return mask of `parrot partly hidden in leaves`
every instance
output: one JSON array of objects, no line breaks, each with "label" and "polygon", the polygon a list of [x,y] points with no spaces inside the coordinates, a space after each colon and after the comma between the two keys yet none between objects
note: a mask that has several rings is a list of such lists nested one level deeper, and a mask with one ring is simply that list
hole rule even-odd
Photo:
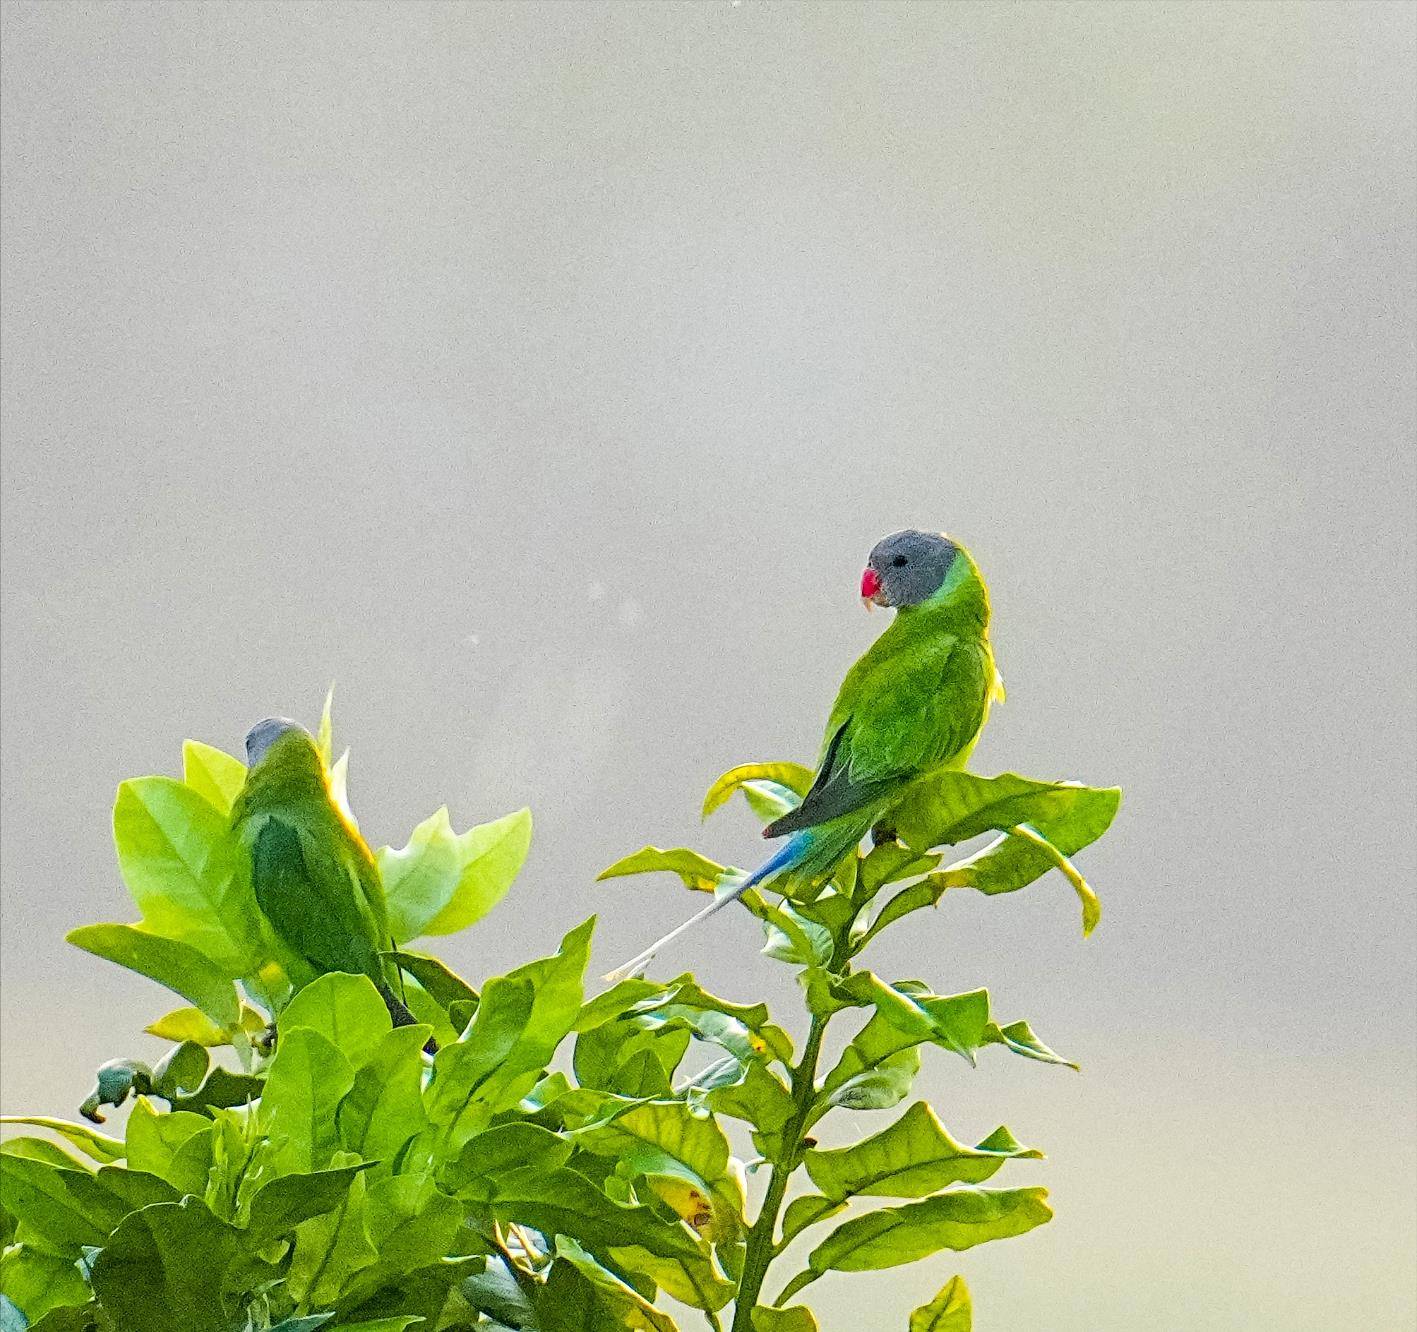
[{"label": "parrot partly hidden in leaves", "polygon": [[781,848],[735,887],[606,978],[614,981],[641,970],[662,947],[756,886],[772,881],[821,882],[901,802],[919,779],[942,770],[963,768],[975,746],[993,702],[1004,697],[989,641],[990,608],[986,586],[972,557],[963,546],[942,534],[907,529],[883,538],[871,551],[860,584],[864,605],[894,608],[896,618],[848,672],[829,716],[815,779],[800,805],[764,828],[765,838],[785,837]]},{"label": "parrot partly hidden in leaves", "polygon": [[313,736],[302,726],[285,718],[268,718],[252,728],[245,739],[249,773],[232,809],[232,829],[248,858],[255,900],[279,941],[294,958],[281,958],[297,987],[328,971],[365,975],[375,984],[396,1026],[417,1021],[390,985],[391,963],[382,955],[393,948],[381,879],[371,850],[331,795],[328,770]]}]

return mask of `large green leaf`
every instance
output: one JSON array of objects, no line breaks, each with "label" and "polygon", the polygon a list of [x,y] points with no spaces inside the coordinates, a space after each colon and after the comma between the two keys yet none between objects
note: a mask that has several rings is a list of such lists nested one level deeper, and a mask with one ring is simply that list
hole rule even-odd
[{"label": "large green leaf", "polygon": [[725,1278],[707,1253],[691,1258],[686,1255],[663,1257],[638,1246],[610,1249],[608,1256],[616,1266],[630,1273],[647,1277],[674,1299],[693,1308],[714,1311],[724,1308],[732,1299],[736,1290],[735,1284]]},{"label": "large green leaf", "polygon": [[514,1122],[495,1126],[472,1138],[457,1157],[444,1168],[439,1177],[444,1187],[464,1197],[485,1201],[493,1196],[501,1178],[518,1171],[532,1169],[550,1171],[565,1165],[572,1152],[571,1141],[547,1129],[527,1122]]},{"label": "large green leaf", "polygon": [[542,1332],[676,1332],[676,1325],[668,1315],[656,1309],[634,1290],[575,1246],[563,1245],[548,1273],[546,1283],[537,1302],[537,1328]]},{"label": "large green leaf", "polygon": [[785,1308],[760,1306],[752,1311],[753,1332],[818,1332],[818,1324],[814,1315],[806,1306],[798,1305]]},{"label": "large green leaf", "polygon": [[899,1207],[884,1208],[845,1222],[812,1251],[808,1259],[811,1272],[875,1270],[912,1262],[943,1249],[960,1251],[985,1242],[1021,1235],[1048,1221],[1052,1215],[1043,1188],[1029,1188],[997,1191],[963,1187]]},{"label": "large green leaf", "polygon": [[355,1177],[365,1166],[361,1164],[332,1169],[284,1175],[270,1179],[257,1190],[251,1200],[244,1237],[248,1249],[258,1250],[288,1234],[303,1222],[333,1210],[343,1202]]},{"label": "large green leaf", "polygon": [[392,1025],[386,1005],[371,980],[367,976],[334,972],[321,975],[300,990],[280,1015],[278,1025],[280,1040],[299,1027],[320,1035],[346,1058],[352,1068],[357,1069],[369,1059]]},{"label": "large green leaf", "polygon": [[[0,1291],[24,1317],[15,1325],[20,1329],[28,1328],[52,1309],[82,1305],[89,1300],[89,1289],[74,1259],[54,1255],[22,1243],[8,1247],[0,1259]],[[0,1310],[0,1332],[7,1328]]]},{"label": "large green leaf", "polygon": [[223,1026],[239,1022],[240,1005],[230,976],[209,957],[195,947],[133,925],[106,923],[79,927],[66,934],[67,941],[83,950],[149,977],[187,999],[217,1024]]},{"label": "large green leaf", "polygon": [[721,879],[726,876],[737,875],[740,871],[719,864],[688,848],[663,849],[652,846],[648,846],[612,864],[597,875],[597,881],[638,874],[663,871],[677,874],[689,890],[712,893]]},{"label": "large green leaf", "polygon": [[183,1007],[174,1009],[145,1027],[144,1031],[157,1037],[178,1043],[188,1041],[210,1048],[217,1048],[237,1043],[238,1034],[246,1043],[262,1033],[267,1023],[257,1010],[242,1003],[238,1028],[220,1026],[195,1007]]},{"label": "large green leaf", "polygon": [[397,1027],[384,1034],[355,1073],[352,1087],[338,1107],[337,1124],[341,1145],[367,1160],[391,1163],[404,1144],[426,1127],[427,1119],[423,1101],[421,1052],[430,1030],[422,1025]]},{"label": "large green leaf", "polygon": [[189,785],[164,777],[143,777],[120,784],[113,814],[114,837],[122,876],[150,932],[183,942],[205,954],[231,978],[251,973],[260,960],[258,917],[247,874],[238,872],[239,855],[225,815]]},{"label": "large green leaf", "polygon": [[741,1170],[732,1159],[728,1139],[712,1119],[695,1116],[682,1101],[651,1101],[631,1105],[607,1120],[576,1131],[569,1135],[578,1148],[616,1160],[623,1169],[638,1175],[673,1175],[685,1180],[702,1192],[702,1202],[711,1208],[710,1222],[694,1227],[713,1240],[731,1239],[743,1228],[744,1188]]},{"label": "large green leaf", "polygon": [[514,1107],[533,1086],[576,1020],[583,1000],[584,976],[594,917],[566,935],[556,955],[523,966],[486,984],[475,1016],[460,1041],[441,1047],[435,1059],[433,1077],[426,1100],[428,1116],[438,1133],[438,1156],[452,1158],[472,1135],[486,1127],[494,1113]]},{"label": "large green leaf", "polygon": [[929,1303],[916,1309],[910,1316],[909,1332],[972,1332],[972,1305],[969,1292],[962,1277],[954,1276]]},{"label": "large green leaf", "polygon": [[813,770],[793,762],[764,762],[739,765],[722,774],[710,787],[703,802],[702,817],[706,818],[730,799],[735,792],[742,792],[752,808],[762,817],[776,817],[797,805],[810,788],[814,778]]},{"label": "large green leaf", "polygon": [[1034,781],[1009,773],[989,778],[963,772],[945,772],[919,782],[893,816],[897,835],[910,847],[922,852],[936,846],[956,844],[992,830],[1006,834],[977,854],[940,871],[883,910],[886,924],[911,910],[932,903],[948,887],[971,887],[990,895],[1018,890],[1055,868],[1063,870],[1082,901],[1085,935],[1094,927],[1101,912],[1095,894],[1066,859],[1100,837],[1110,825],[1121,800],[1120,789]]},{"label": "large green leaf", "polygon": [[449,934],[465,928],[486,914],[506,894],[527,856],[532,830],[531,811],[523,809],[460,834],[454,832],[446,808],[442,808],[416,828],[403,849],[381,848],[376,855],[385,888],[391,932],[400,944],[424,934]]},{"label": "large green leaf", "polygon": [[131,1208],[91,1173],[32,1156],[18,1155],[8,1143],[6,1151],[0,1155],[0,1207],[26,1225],[32,1237],[44,1242],[46,1249],[76,1257],[83,1246],[101,1246]]},{"label": "large green leaf", "polygon": [[626,1206],[612,1201],[583,1175],[569,1167],[548,1171],[532,1168],[503,1177],[489,1206],[497,1220],[525,1224],[548,1236],[563,1235],[599,1250],[637,1245],[663,1257],[698,1258],[703,1251],[683,1226],[666,1222],[651,1208],[641,1205]]},{"label": "large green leaf", "polygon": [[224,815],[229,813],[245,782],[247,771],[244,763],[222,750],[195,740],[188,739],[183,742],[183,781]]},{"label": "large green leaf", "polygon": [[182,1193],[203,1194],[212,1152],[212,1124],[210,1119],[196,1113],[180,1111],[158,1114],[147,1099],[140,1096],[135,1101],[126,1125],[126,1151],[129,1168],[154,1174],[166,1180]]},{"label": "large green leaf", "polygon": [[1041,1158],[1041,1152],[1021,1146],[1002,1127],[976,1147],[963,1146],[950,1135],[928,1104],[917,1101],[890,1127],[846,1148],[807,1151],[803,1163],[814,1184],[831,1202],[841,1202],[858,1195],[918,1199],[958,1182],[977,1184],[989,1179],[1009,1158]]},{"label": "large green leaf", "polygon": [[[289,1294],[306,1307],[333,1304],[356,1274],[372,1266],[377,1260],[377,1252],[369,1238],[365,1219],[366,1175],[358,1172],[350,1180],[336,1206],[300,1223],[295,1230],[295,1240],[287,1276]],[[340,1153],[333,1159],[336,1169],[355,1163],[346,1159],[348,1153]]]},{"label": "large green leaf", "polygon": [[354,1071],[345,1056],[323,1036],[309,1028],[297,1027],[282,1035],[268,1072],[260,1104],[261,1122],[279,1145],[277,1157],[285,1171],[314,1171],[328,1164],[337,1145],[336,1108],[354,1083]]},{"label": "large green leaf", "polygon": [[238,1232],[214,1216],[198,1198],[188,1197],[179,1202],[151,1205],[126,1216],[93,1264],[92,1285],[111,1321],[127,1332],[229,1332],[232,1318],[221,1302],[225,1275],[239,1248]]},{"label": "large green leaf", "polygon": [[90,1158],[104,1164],[108,1164],[123,1158],[125,1151],[123,1142],[100,1133],[90,1127],[44,1116],[0,1116],[0,1124],[25,1125],[44,1128],[64,1138]]}]

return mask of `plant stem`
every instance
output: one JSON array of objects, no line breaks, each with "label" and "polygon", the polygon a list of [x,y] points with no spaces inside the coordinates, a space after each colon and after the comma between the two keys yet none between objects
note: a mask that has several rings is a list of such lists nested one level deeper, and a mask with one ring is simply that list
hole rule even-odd
[{"label": "plant stem", "polygon": [[815,1091],[816,1070],[827,1022],[826,1017],[814,1015],[800,1060],[792,1072],[791,1093],[797,1109],[784,1130],[782,1158],[772,1164],[767,1192],[757,1218],[749,1233],[742,1277],[739,1283],[730,1332],[753,1332],[753,1310],[757,1305],[770,1263],[775,1255],[775,1235],[779,1216],[790,1178],[800,1163],[803,1150],[802,1135],[811,1110]]}]

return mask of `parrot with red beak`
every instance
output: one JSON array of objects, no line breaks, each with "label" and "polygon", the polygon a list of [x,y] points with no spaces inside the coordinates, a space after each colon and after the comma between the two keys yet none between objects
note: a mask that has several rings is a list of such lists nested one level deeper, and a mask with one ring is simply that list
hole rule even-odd
[{"label": "parrot with red beak", "polygon": [[1004,695],[989,641],[990,608],[987,589],[974,560],[961,544],[942,534],[907,529],[883,538],[871,550],[859,587],[866,607],[894,608],[896,618],[848,672],[830,714],[813,783],[799,805],[764,828],[765,838],[786,838],[778,851],[729,891],[606,978],[612,981],[641,971],[659,950],[755,886],[776,882],[821,883],[907,795],[915,782],[941,770],[963,768],[974,748],[993,703]]}]

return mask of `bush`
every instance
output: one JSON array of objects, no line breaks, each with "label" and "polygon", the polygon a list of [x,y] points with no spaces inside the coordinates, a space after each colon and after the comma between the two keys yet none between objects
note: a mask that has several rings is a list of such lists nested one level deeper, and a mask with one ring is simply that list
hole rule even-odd
[{"label": "bush", "polygon": [[[768,954],[798,971],[808,1024],[800,1050],[764,1006],[709,995],[688,973],[666,982],[635,978],[585,997],[592,920],[568,932],[557,952],[474,987],[411,941],[469,928],[504,896],[525,858],[532,824],[526,810],[458,834],[440,809],[400,849],[377,852],[407,1002],[419,1024],[397,1028],[367,977],[327,973],[296,993],[259,945],[254,899],[226,818],[245,771],[236,758],[189,740],[181,779],[141,777],[120,786],[113,819],[120,869],[143,919],[74,930],[78,947],[149,976],[187,1001],[146,1028],[173,1046],[154,1066],[126,1058],[103,1066],[83,1114],[99,1125],[105,1108],[133,1099],[122,1139],[88,1125],[41,1117],[9,1118],[50,1135],[10,1137],[0,1153],[0,1329],[4,1332],[305,1332],[317,1328],[673,1332],[659,1294],[699,1311],[715,1332],[811,1332],[818,1323],[796,1296],[823,1275],[887,1267],[1028,1232],[1052,1216],[1041,1187],[979,1188],[1012,1159],[1039,1157],[1001,1127],[973,1146],[957,1141],[923,1101],[851,1147],[819,1150],[811,1135],[826,1115],[892,1108],[907,1098],[924,1049],[937,1046],[972,1062],[988,1046],[1045,1063],[1066,1064],[1022,1022],[997,1023],[987,990],[939,996],[918,980],[885,981],[858,963],[873,938],[955,887],[1011,893],[1060,868],[1080,895],[1085,933],[1097,922],[1097,900],[1068,858],[1107,830],[1119,792],[1018,778],[943,774],[913,796],[890,840],[847,858],[828,885],[806,898],[744,897],[766,932]],[[736,767],[709,789],[705,814],[739,794],[765,819],[794,806],[812,774],[791,763]],[[687,849],[646,848],[608,868],[601,878],[669,870],[698,892],[741,874]],[[970,1328],[970,1297],[958,1277],[908,1319],[910,1332],[961,1332]],[[856,1214],[829,1229],[769,1304],[762,1298],[768,1272],[795,1240],[856,1205]],[[828,1025],[856,1019],[858,1028],[833,1066],[820,1068]],[[993,831],[1000,835],[974,855],[941,868],[939,849]],[[766,1172],[765,1196],[755,1212],[747,1205],[746,1174]],[[732,1152],[729,1126],[750,1136],[755,1158],[745,1166]],[[347,754],[330,769],[341,802]],[[328,704],[319,743],[331,759]],[[804,1175],[811,1189],[787,1201],[790,1186]]]}]

